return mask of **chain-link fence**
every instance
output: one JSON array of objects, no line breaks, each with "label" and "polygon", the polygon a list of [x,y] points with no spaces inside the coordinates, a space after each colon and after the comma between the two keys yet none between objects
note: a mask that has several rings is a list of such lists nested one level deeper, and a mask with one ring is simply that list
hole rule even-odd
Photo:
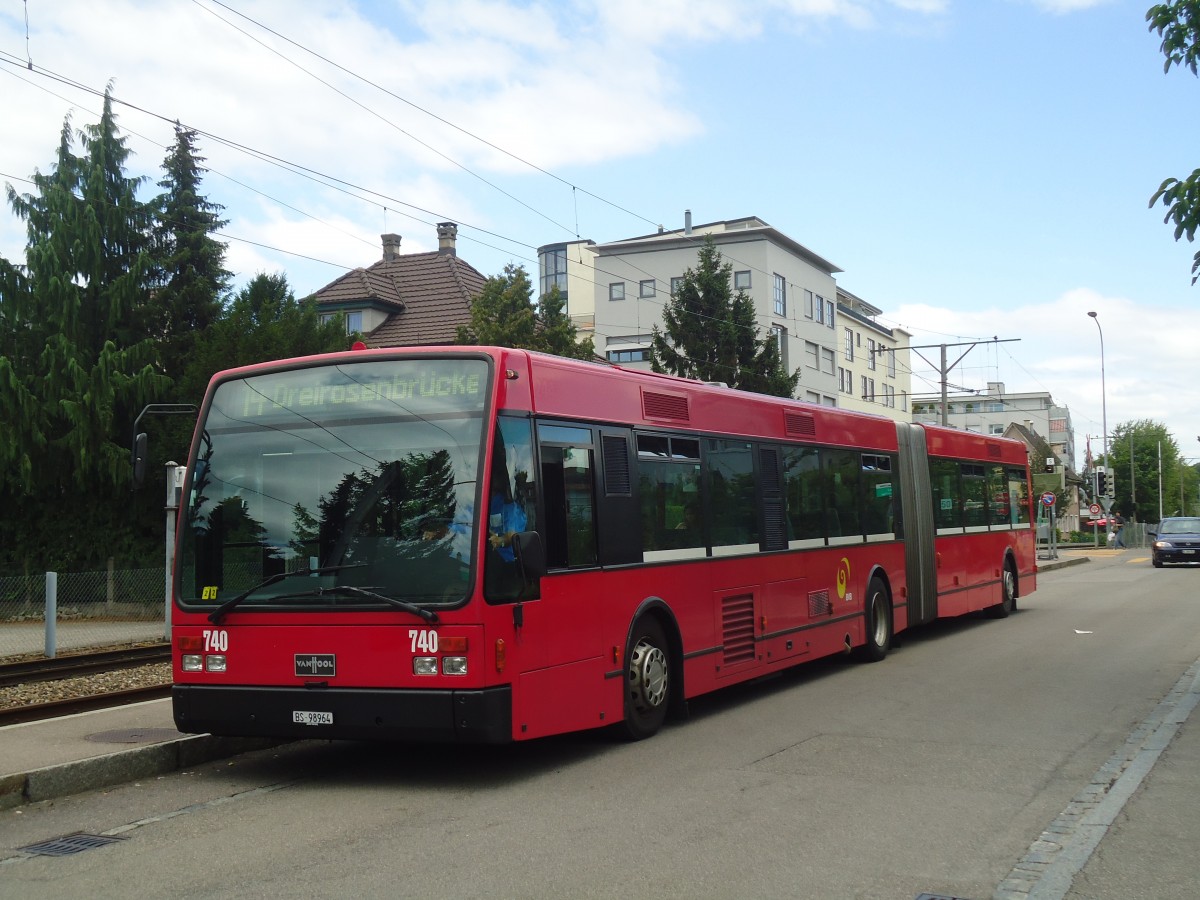
[{"label": "chain-link fence", "polygon": [[[118,647],[164,640],[166,635],[165,578],[163,567],[141,569],[75,573],[47,573],[34,576],[0,577],[0,659],[31,656],[50,656],[99,648]],[[54,611],[47,621],[47,605]]]}]

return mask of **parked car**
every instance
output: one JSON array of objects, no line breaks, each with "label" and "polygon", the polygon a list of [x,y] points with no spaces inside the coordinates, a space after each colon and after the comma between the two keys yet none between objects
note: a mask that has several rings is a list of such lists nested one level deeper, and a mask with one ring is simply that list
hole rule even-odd
[{"label": "parked car", "polygon": [[1154,567],[1161,567],[1166,563],[1200,563],[1200,517],[1166,517],[1157,525],[1148,526],[1147,531],[1154,539],[1152,546],[1152,562]]}]

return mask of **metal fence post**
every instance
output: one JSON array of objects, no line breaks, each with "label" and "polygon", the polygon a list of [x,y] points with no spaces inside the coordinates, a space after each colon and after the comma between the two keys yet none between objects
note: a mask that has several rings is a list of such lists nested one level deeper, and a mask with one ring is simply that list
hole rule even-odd
[{"label": "metal fence post", "polygon": [[45,611],[44,615],[45,637],[44,653],[47,658],[56,658],[56,633],[57,611],[57,573],[47,571],[45,575]]}]

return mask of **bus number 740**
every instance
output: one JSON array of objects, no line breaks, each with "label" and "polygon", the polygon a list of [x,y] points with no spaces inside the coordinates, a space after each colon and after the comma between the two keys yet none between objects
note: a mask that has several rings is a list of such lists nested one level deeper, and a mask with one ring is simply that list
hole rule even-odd
[{"label": "bus number 740", "polygon": [[436,653],[438,649],[438,634],[436,630],[416,629],[410,629],[409,634],[411,642],[411,652],[414,654],[418,653],[429,654]]}]

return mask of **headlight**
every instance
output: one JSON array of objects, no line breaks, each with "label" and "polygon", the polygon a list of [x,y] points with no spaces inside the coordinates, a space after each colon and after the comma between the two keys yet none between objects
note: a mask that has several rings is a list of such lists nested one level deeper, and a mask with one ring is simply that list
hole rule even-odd
[{"label": "headlight", "polygon": [[458,656],[448,656],[443,658],[442,669],[444,675],[467,675],[467,658]]},{"label": "headlight", "polygon": [[436,657],[413,657],[413,671],[414,675],[436,675],[438,671],[438,662]]},{"label": "headlight", "polygon": [[1163,540],[1159,540],[1154,543],[1154,548],[1162,550],[1167,549],[1172,549],[1173,546],[1170,541]]},{"label": "headlight", "polygon": [[205,669],[209,672],[226,672],[226,656],[223,654],[211,654],[205,657]]},{"label": "headlight", "polygon": [[184,654],[181,659],[181,670],[187,672],[198,672],[202,671],[202,657],[198,654]]}]

